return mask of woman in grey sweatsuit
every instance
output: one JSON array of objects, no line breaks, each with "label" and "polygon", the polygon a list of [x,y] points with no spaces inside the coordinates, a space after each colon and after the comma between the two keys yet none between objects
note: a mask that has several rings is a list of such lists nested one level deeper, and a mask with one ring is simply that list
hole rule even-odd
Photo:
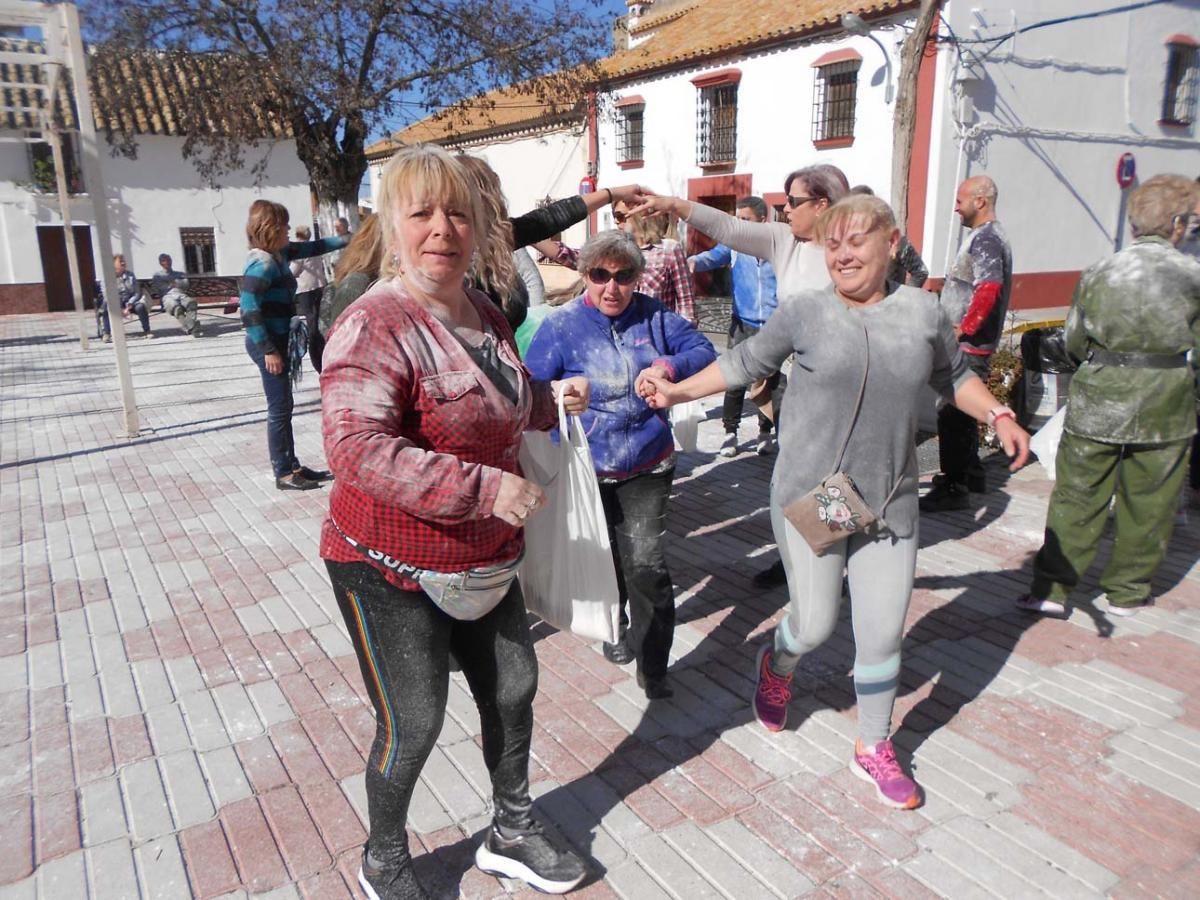
[{"label": "woman in grey sweatsuit", "polygon": [[[859,714],[859,734],[852,771],[874,784],[883,803],[913,809],[921,802],[920,790],[898,765],[889,735],[900,670],[900,644],[914,576],[917,547],[917,468],[913,450],[921,388],[927,383],[969,416],[993,422],[1015,469],[1026,461],[1029,437],[963,362],[954,333],[932,294],[902,286],[886,294],[886,273],[900,236],[889,206],[874,196],[851,195],[821,214],[816,233],[833,285],[781,297],[779,307],[762,330],[697,375],[678,384],[653,381],[644,392],[650,405],[660,407],[750,384],[795,354],[781,419],[780,451],[772,482],[771,518],[787,576],[790,595],[789,613],[759,654],[754,709],[759,721],[776,732],[785,726],[792,674],[801,656],[825,641],[836,625],[843,572],[848,572],[856,650],[854,674]],[[854,535],[818,556],[781,512],[834,471],[849,428],[849,439],[840,469],[852,478],[868,505],[886,521],[877,531]],[[855,410],[865,374],[865,387],[857,417]]]}]

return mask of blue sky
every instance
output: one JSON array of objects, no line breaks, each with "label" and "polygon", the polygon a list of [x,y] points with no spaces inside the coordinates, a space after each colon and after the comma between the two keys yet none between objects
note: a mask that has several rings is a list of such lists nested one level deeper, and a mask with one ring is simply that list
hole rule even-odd
[{"label": "blue sky", "polygon": [[[577,4],[590,13],[596,19],[610,25],[614,17],[625,14],[627,8],[624,0],[602,0],[598,6],[593,6],[586,2]],[[412,114],[399,116],[385,129],[380,129],[378,134],[373,134],[372,139],[379,138],[399,130],[424,117],[426,113],[416,108],[417,104],[413,103]],[[527,0],[525,5],[547,11],[552,10],[556,4],[553,0]],[[604,54],[612,48],[604,47]],[[406,98],[401,94],[402,103]],[[417,99],[414,92],[413,100]]]}]

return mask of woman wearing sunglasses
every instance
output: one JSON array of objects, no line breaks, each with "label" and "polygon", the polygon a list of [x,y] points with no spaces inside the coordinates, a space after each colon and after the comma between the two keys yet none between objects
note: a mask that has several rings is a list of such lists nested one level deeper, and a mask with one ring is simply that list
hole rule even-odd
[{"label": "woman wearing sunglasses", "polygon": [[[705,205],[674,197],[649,197],[630,211],[634,214],[670,213],[686,221],[689,226],[732,250],[770,262],[777,277],[777,296],[781,299],[799,291],[821,289],[831,284],[823,253],[813,242],[815,225],[820,215],[849,193],[849,182],[841,170],[829,163],[801,168],[792,172],[785,180],[788,223],[745,221]],[[786,581],[782,562],[777,560],[754,576],[755,587],[768,588],[781,585]],[[777,410],[775,426],[778,435],[780,426]]]},{"label": "woman wearing sunglasses", "polygon": [[621,640],[604,648],[606,658],[620,665],[636,659],[638,683],[649,699],[663,699],[673,694],[666,677],[675,619],[674,594],[663,547],[667,507],[675,466],[673,434],[666,413],[649,408],[642,396],[649,375],[668,381],[689,377],[714,361],[716,354],[711,344],[690,322],[634,288],[646,267],[642,251],[623,232],[609,231],[590,238],[580,251],[578,267],[585,278],[585,293],[548,316],[533,339],[524,361],[534,380],[583,376],[590,380],[592,396],[581,420],[588,436],[608,524],[622,597]]},{"label": "woman wearing sunglasses", "polygon": [[[829,287],[789,294],[760,331],[693,378],[675,384],[646,377],[646,401],[657,409],[747,384],[771,372],[793,353],[798,360],[784,396],[780,452],[771,487],[771,522],[787,570],[790,598],[788,612],[758,653],[753,708],[757,720],[771,732],[786,727],[793,674],[802,657],[825,642],[837,626],[844,573],[848,575],[855,648],[854,681],[857,698],[858,735],[850,770],[874,785],[878,798],[887,805],[911,810],[921,803],[921,791],[897,761],[890,735],[893,708],[901,676],[901,641],[913,584],[918,543],[917,466],[913,450],[920,396],[927,383],[966,414],[993,424],[1015,470],[1027,460],[1029,437],[964,362],[953,329],[932,294],[887,282],[888,265],[901,237],[891,210],[880,198],[853,194],[823,214],[815,231],[833,283]],[[825,486],[832,472],[842,472],[878,519],[875,527],[848,528],[846,492]],[[814,495],[824,514],[805,519],[793,503]],[[815,549],[805,535],[819,541],[820,529],[842,532],[843,540]]]}]

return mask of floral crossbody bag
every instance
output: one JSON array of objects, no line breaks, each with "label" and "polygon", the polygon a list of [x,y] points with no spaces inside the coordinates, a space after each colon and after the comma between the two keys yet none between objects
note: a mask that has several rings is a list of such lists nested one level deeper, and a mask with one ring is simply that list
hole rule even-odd
[{"label": "floral crossbody bag", "polygon": [[878,515],[865,501],[851,477],[841,470],[843,459],[862,404],[869,370],[869,339],[864,325],[865,359],[863,376],[853,413],[832,472],[808,493],[784,507],[782,513],[806,541],[817,555],[821,555],[832,546],[856,534],[868,533],[885,526],[883,511],[894,496],[904,479],[904,470],[888,495]]}]

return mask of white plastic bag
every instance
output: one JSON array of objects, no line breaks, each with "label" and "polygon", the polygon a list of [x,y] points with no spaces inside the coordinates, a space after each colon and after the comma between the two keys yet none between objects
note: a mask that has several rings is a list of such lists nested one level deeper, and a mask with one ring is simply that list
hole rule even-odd
[{"label": "white plastic bag", "polygon": [[1064,426],[1065,416],[1067,407],[1063,406],[1030,438],[1030,449],[1035,454],[1051,480],[1055,480],[1055,461]]},{"label": "white plastic bag", "polygon": [[529,519],[525,527],[526,552],[518,574],[528,610],[560,630],[568,630],[582,637],[616,644],[618,637],[619,594],[606,521],[587,439],[577,417],[568,417],[559,398],[560,441],[556,446],[546,433],[526,432],[519,457],[525,477],[540,486],[546,494],[546,505]]},{"label": "white plastic bag", "polygon": [[698,428],[703,416],[703,411],[699,400],[692,400],[670,407],[669,418],[674,436],[676,448],[682,452],[688,453],[695,452],[697,448]]}]

